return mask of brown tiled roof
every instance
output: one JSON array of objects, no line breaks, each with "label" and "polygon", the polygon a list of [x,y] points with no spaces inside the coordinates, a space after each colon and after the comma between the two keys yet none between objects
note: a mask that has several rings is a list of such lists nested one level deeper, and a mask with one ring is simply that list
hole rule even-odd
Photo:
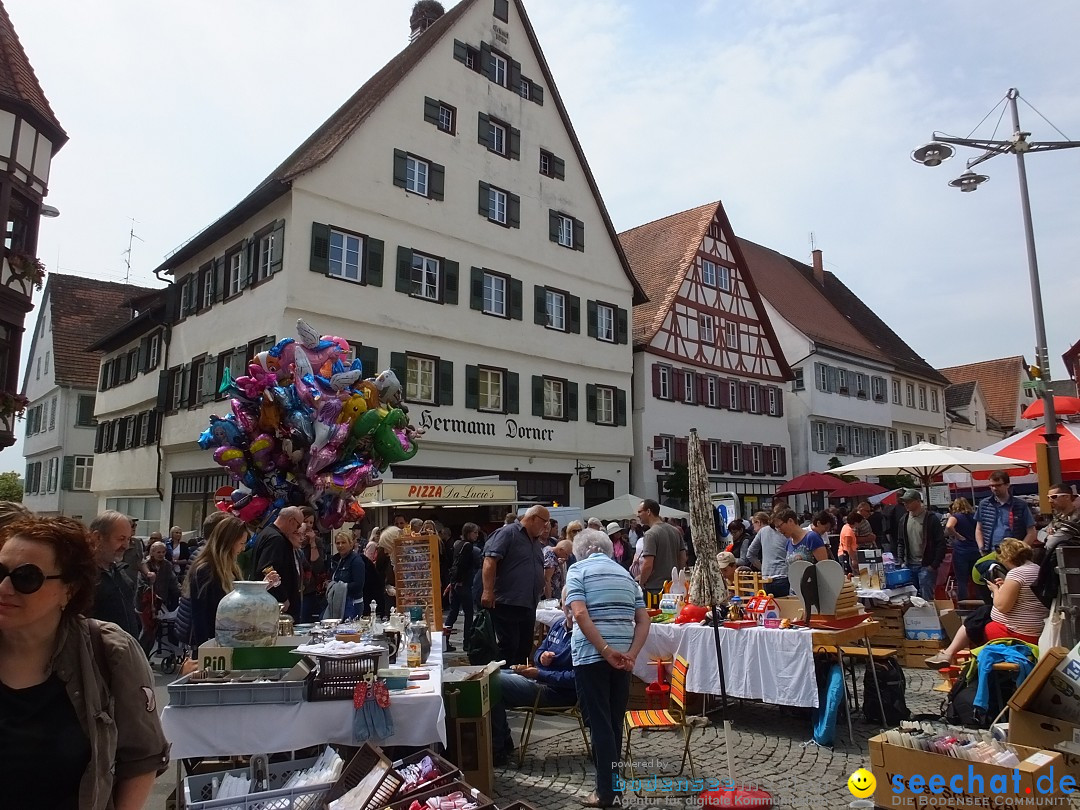
[{"label": "brown tiled roof", "polygon": [[1020,416],[1020,381],[1027,378],[1025,362],[1023,356],[1014,356],[940,369],[942,373],[953,383],[977,381],[986,404],[988,416],[1008,430],[1013,430]]},{"label": "brown tiled roof", "polygon": [[98,373],[98,356],[86,348],[128,321],[131,313],[124,303],[133,297],[148,292],[148,288],[54,273],[49,275],[44,297],[49,301],[52,330],[55,381],[57,385],[92,389],[97,387]]},{"label": "brown tiled roof", "polygon": [[976,385],[976,381],[972,380],[967,382],[948,385],[945,389],[944,397],[946,409],[953,410],[966,407],[970,404]]},{"label": "brown tiled roof", "polygon": [[[169,272],[287,190],[291,181],[298,176],[314,169],[333,156],[376,107],[381,103],[477,0],[462,0],[441,16],[364,84],[253,191],[235,207],[171,255],[155,272]],[[613,246],[634,289],[634,304],[644,302],[645,298],[624,257],[613,225],[581,146],[570,120],[530,21],[520,0],[514,0],[547,85],[547,94],[560,114],[600,211]]]},{"label": "brown tiled roof", "polygon": [[823,271],[823,285],[816,282],[812,266],[740,237],[738,241],[757,287],[782,316],[817,344],[885,362],[905,373],[943,385],[949,382],[921,357],[831,271]]},{"label": "brown tiled roof", "polygon": [[32,121],[52,140],[54,153],[67,141],[68,137],[52,110],[18,37],[8,13],[0,1],[0,103],[22,107],[36,120]]}]

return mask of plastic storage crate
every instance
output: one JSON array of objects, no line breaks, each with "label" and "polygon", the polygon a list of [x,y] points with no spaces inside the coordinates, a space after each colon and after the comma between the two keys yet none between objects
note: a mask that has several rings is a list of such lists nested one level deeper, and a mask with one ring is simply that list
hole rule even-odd
[{"label": "plastic storage crate", "polygon": [[190,776],[184,779],[184,805],[187,810],[320,810],[323,798],[333,787],[332,783],[289,789],[281,788],[294,772],[307,769],[317,762],[317,757],[272,763],[268,767],[269,790],[238,797],[211,799],[214,780],[221,778],[227,773],[237,777],[251,772],[247,768]]},{"label": "plastic storage crate", "polygon": [[[171,707],[264,704],[286,704],[303,702],[307,685],[305,679],[285,681],[281,680],[290,670],[284,669],[268,670],[251,670],[222,673],[202,671],[192,673],[168,685]],[[254,683],[256,678],[271,678],[270,682]],[[232,680],[222,680],[222,676],[226,676]]]},{"label": "plastic storage crate", "polygon": [[375,676],[379,667],[382,652],[376,651],[346,658],[317,656],[318,667],[308,677],[308,700],[313,702],[332,700],[352,700],[356,684],[368,675]]},{"label": "plastic storage crate", "polygon": [[444,785],[418,793],[406,798],[395,798],[395,801],[387,805],[388,810],[408,810],[414,800],[424,805],[427,798],[444,796],[456,792],[461,792],[476,804],[476,810],[483,810],[494,807],[493,800],[475,788],[461,781],[453,781]]},{"label": "plastic storage crate", "polygon": [[394,762],[392,767],[395,773],[400,774],[400,769],[406,765],[418,763],[426,757],[430,757],[438,768],[441,775],[434,779],[406,791],[404,784],[398,788],[393,798],[395,801],[404,798],[410,798],[422,792],[426,792],[459,779],[462,773],[459,767],[430,750],[422,750]]},{"label": "plastic storage crate", "polygon": [[403,781],[394,770],[388,758],[377,748],[366,742],[352,758],[328,793],[322,797],[319,808],[326,808],[331,803],[358,788],[365,797],[362,806],[365,810],[375,810],[382,808],[395,799]]}]

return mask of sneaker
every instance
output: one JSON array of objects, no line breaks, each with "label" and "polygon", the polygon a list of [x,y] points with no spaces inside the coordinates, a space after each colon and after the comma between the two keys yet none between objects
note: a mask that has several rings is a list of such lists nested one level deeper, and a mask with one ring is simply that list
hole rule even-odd
[{"label": "sneaker", "polygon": [[951,658],[943,652],[942,652],[926,659],[925,660],[926,667],[932,669],[941,669],[950,665],[951,665]]}]

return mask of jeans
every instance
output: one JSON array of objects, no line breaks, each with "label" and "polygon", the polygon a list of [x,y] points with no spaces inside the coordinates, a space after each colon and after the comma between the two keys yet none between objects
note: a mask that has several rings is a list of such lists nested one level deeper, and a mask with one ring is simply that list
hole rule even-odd
[{"label": "jeans", "polygon": [[791,595],[791,589],[788,577],[774,577],[771,583],[766,583],[762,585],[763,590],[768,594],[776,598],[786,597]]},{"label": "jeans", "polygon": [[467,586],[459,585],[451,588],[450,601],[450,609],[448,614],[444,619],[444,628],[452,628],[456,622],[460,610],[464,614],[464,631],[462,647],[466,649],[471,635],[474,607],[471,590]]},{"label": "jeans", "polygon": [[908,567],[911,571],[920,597],[929,602],[933,603],[937,574],[937,568],[925,567],[918,564],[908,563]]},{"label": "jeans", "polygon": [[535,626],[535,608],[501,604],[497,604],[491,613],[501,658],[509,665],[528,663],[533,644],[533,637]]},{"label": "jeans", "polygon": [[624,718],[629,695],[630,673],[622,670],[616,670],[605,661],[574,667],[579,704],[587,718],[587,723],[590,729],[596,771],[595,784],[596,796],[605,804],[615,799],[614,776],[619,772],[620,750]]},{"label": "jeans", "polygon": [[517,673],[501,670],[498,674],[502,697],[501,701],[491,706],[491,720],[493,736],[492,750],[497,754],[507,754],[514,749],[514,744],[506,717],[506,708],[510,707],[533,706],[539,692],[541,707],[550,707],[573,706],[577,701],[576,694],[563,691],[557,691]]},{"label": "jeans", "polygon": [[[953,567],[958,599],[964,600],[969,598],[969,587],[972,583],[971,576],[972,570],[976,561],[982,554],[975,544],[954,544],[953,551]],[[978,598],[973,589],[970,598]]]}]

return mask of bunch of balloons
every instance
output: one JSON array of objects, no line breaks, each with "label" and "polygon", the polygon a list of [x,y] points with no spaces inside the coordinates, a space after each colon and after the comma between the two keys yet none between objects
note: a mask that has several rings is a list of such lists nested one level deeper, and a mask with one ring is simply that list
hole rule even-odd
[{"label": "bunch of balloons", "polygon": [[359,520],[364,514],[355,497],[376,481],[389,464],[411,459],[418,451],[417,437],[422,433],[409,423],[400,381],[390,368],[364,380],[361,362],[356,358],[346,369],[345,360],[351,348],[341,337],[321,336],[303,320],[297,321],[298,340],[288,337],[250,360],[247,375],[233,379],[227,368],[219,390],[230,395],[231,412],[223,417],[213,414],[197,442],[202,449],[213,449],[214,460],[230,472],[236,485],[219,491],[217,507],[249,522],[266,522],[284,506],[310,504],[316,511],[318,524],[324,531],[340,527],[347,519]]}]

